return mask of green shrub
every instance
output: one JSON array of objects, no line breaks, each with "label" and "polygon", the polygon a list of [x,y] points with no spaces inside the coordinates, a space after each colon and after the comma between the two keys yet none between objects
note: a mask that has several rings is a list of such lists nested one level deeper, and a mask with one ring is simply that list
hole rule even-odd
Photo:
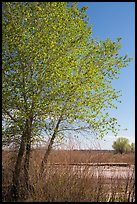
[{"label": "green shrub", "polygon": [[131,147],[129,143],[129,140],[127,138],[123,138],[121,137],[119,138],[115,141],[114,142],[112,146],[116,153],[121,153],[121,154],[130,152],[131,151]]}]

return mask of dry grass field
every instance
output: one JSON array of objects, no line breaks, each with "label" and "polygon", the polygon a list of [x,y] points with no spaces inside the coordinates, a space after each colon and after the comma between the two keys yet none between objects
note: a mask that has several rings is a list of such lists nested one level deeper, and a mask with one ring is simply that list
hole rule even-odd
[{"label": "dry grass field", "polygon": [[[113,149],[112,151],[102,150],[67,150],[69,151],[63,150],[65,151],[61,150],[60,151],[56,150],[52,151],[52,152],[49,157],[49,161],[55,163],[53,162],[62,163],[68,162],[71,163],[93,163],[91,162],[100,163],[106,163],[125,163],[134,164],[134,162],[135,158],[134,153],[124,154],[114,154]],[[38,154],[37,152],[36,154]]]},{"label": "dry grass field", "polygon": [[[95,202],[105,202],[107,201],[112,202],[116,201],[121,202],[130,202],[134,201],[135,197],[135,186],[134,175],[127,178],[123,178],[107,179],[100,175],[98,178],[93,176],[91,168],[90,170],[90,177],[88,176],[89,172],[89,167],[85,166],[82,172],[77,168],[74,169],[67,164],[74,163],[114,163],[126,163],[134,165],[135,161],[135,156],[133,153],[125,154],[116,154],[112,151],[92,150],[53,150],[50,155],[48,160],[48,164],[55,163],[60,163],[66,164],[61,167],[49,165],[45,168],[44,176],[40,181],[38,175],[40,163],[42,159],[44,154],[44,150],[33,150],[31,154],[30,166],[30,170],[29,172],[31,185],[33,188],[25,197],[26,191],[23,186],[24,182],[23,177],[23,171],[20,179],[20,201],[35,202],[64,202],[62,201],[71,202],[69,201],[78,202],[84,201]],[[2,196],[4,202],[8,200],[8,189],[11,183],[12,175],[13,170],[16,157],[16,152],[10,151],[3,151],[2,160],[2,188],[3,192]]]}]

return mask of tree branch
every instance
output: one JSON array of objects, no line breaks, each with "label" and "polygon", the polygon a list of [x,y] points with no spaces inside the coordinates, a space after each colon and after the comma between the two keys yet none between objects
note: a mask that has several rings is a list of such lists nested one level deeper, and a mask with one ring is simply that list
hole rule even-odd
[{"label": "tree branch", "polygon": [[8,116],[15,122],[17,123],[18,122],[8,111],[3,108],[3,109]]},{"label": "tree branch", "polygon": [[69,130],[68,131],[70,130],[71,131],[84,130],[91,128],[91,125],[90,125],[86,127],[74,128],[67,128],[58,130],[57,132],[65,131]]}]

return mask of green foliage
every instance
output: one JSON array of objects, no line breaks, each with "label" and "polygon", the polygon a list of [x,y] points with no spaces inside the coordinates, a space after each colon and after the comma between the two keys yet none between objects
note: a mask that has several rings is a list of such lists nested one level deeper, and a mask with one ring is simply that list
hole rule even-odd
[{"label": "green foliage", "polygon": [[135,143],[131,143],[130,147],[130,151],[133,152],[135,152]]},{"label": "green foliage", "polygon": [[130,147],[129,140],[127,138],[123,138],[121,137],[119,138],[114,142],[112,146],[116,153],[122,153],[120,154],[125,153],[127,153],[131,151],[131,146],[133,149],[133,143]]},{"label": "green foliage", "polygon": [[3,120],[7,120],[14,122],[16,127],[23,133],[27,119],[32,119],[32,141],[35,140],[37,135],[40,135],[42,130],[45,126],[45,120],[49,117],[54,119],[54,125],[57,119],[61,116],[63,121],[70,123],[75,123],[76,119],[86,122],[91,129],[97,132],[102,137],[110,130],[117,135],[117,122],[116,118],[111,118],[108,113],[108,108],[117,108],[113,103],[118,100],[120,93],[113,88],[111,84],[113,79],[117,79],[122,68],[127,66],[131,58],[120,56],[118,55],[121,46],[119,37],[114,43],[109,38],[104,41],[98,41],[92,38],[92,25],[88,26],[88,19],[85,13],[87,8],[77,9],[77,3],[73,3],[71,7],[67,2],[3,2],[2,7],[2,58],[3,62],[2,75],[2,82],[3,86],[2,93],[2,100]]}]

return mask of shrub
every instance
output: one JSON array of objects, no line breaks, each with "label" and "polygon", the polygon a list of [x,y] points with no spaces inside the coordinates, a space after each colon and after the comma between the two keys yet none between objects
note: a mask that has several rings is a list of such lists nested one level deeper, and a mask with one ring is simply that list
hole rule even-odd
[{"label": "shrub", "polygon": [[129,143],[129,140],[127,138],[123,138],[121,137],[119,138],[114,142],[112,146],[116,153],[121,153],[121,154],[130,152],[131,151],[131,147]]},{"label": "shrub", "polygon": [[131,152],[135,152],[135,143],[131,143],[131,144],[130,148]]}]

